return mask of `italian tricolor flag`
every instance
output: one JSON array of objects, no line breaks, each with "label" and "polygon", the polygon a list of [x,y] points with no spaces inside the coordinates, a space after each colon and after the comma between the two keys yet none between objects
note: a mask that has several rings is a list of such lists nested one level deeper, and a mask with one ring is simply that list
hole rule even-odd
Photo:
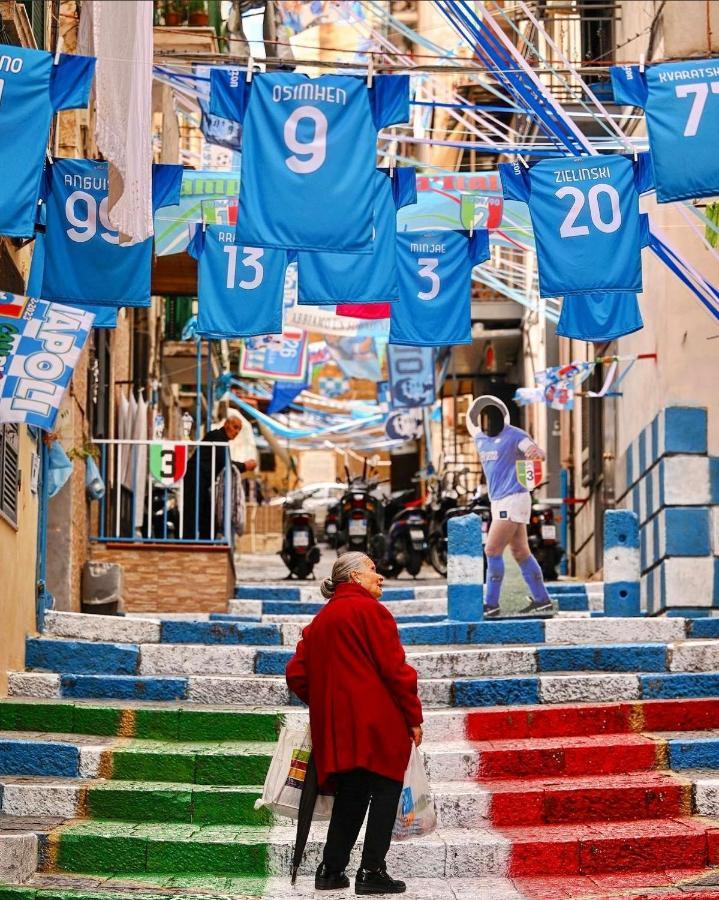
[{"label": "italian tricolor flag", "polygon": [[170,442],[157,442],[150,445],[150,472],[154,480],[162,485],[169,486],[175,484],[184,477],[187,467],[187,446],[183,444],[174,444]]}]

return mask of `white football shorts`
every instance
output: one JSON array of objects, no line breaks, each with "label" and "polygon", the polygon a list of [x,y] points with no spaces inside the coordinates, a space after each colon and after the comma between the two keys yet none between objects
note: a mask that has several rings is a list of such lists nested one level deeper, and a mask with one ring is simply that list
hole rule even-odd
[{"label": "white football shorts", "polygon": [[531,512],[531,494],[528,492],[517,492],[509,495],[499,500],[491,502],[492,521],[509,521],[517,523],[528,524],[530,520]]}]

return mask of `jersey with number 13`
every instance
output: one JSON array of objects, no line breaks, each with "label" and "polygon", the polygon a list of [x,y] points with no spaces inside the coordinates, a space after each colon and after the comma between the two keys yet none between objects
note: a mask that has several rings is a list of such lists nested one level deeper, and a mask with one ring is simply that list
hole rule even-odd
[{"label": "jersey with number 13", "polygon": [[537,253],[540,296],[547,297],[602,291],[620,291],[637,293],[642,292],[641,249],[644,244],[644,235],[639,212],[639,195],[653,188],[653,177],[649,153],[641,153],[636,160],[619,155],[609,155],[541,160],[528,168],[519,162],[499,165],[504,198],[527,202],[532,221]]},{"label": "jersey with number 13", "polygon": [[344,75],[326,75],[311,79],[304,75],[287,72],[258,74],[247,83],[245,70],[225,67],[211,69],[210,113],[243,123],[240,199],[237,234],[238,244],[289,249],[361,253],[372,253],[377,131],[384,127],[409,120],[409,76],[376,75],[370,88],[363,77]]}]

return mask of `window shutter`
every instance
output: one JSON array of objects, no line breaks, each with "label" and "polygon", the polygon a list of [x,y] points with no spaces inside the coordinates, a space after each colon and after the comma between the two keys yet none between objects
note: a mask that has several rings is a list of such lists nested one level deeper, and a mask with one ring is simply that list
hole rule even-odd
[{"label": "window shutter", "polygon": [[14,525],[17,525],[18,490],[19,484],[19,426],[15,424],[8,424],[0,427],[0,513]]}]

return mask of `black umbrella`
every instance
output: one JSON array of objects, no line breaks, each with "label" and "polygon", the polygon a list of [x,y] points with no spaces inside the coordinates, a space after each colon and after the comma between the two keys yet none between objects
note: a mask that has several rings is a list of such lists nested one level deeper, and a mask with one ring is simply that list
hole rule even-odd
[{"label": "black umbrella", "polygon": [[291,874],[291,884],[295,885],[298,872],[306,846],[314,812],[315,805],[319,791],[317,772],[313,753],[310,753],[307,765],[304,782],[302,789],[298,813],[296,839],[294,849]]}]

